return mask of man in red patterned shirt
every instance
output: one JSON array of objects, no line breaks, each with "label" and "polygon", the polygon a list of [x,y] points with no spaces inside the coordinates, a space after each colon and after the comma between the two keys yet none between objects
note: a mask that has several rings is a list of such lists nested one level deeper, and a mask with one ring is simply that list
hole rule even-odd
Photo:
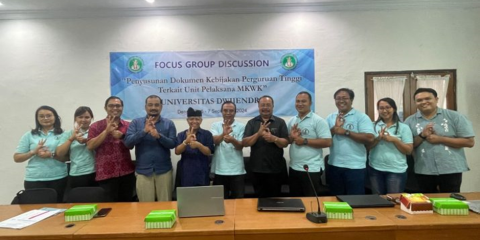
[{"label": "man in red patterned shirt", "polygon": [[92,124],[89,130],[87,146],[88,150],[95,150],[96,180],[105,191],[112,201],[128,202],[132,200],[135,184],[134,166],[131,159],[130,150],[123,144],[123,139],[130,123],[120,118],[123,112],[123,101],[119,98],[115,96],[110,96],[105,103],[105,109],[107,113],[107,117]]}]

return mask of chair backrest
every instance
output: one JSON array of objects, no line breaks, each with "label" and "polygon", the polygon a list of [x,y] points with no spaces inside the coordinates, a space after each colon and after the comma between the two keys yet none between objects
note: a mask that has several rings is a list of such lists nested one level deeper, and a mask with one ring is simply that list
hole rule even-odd
[{"label": "chair backrest", "polygon": [[36,188],[32,189],[20,190],[14,198],[11,204],[34,204],[53,203],[57,203],[57,193],[54,189],[48,188]]},{"label": "chair backrest", "polygon": [[68,194],[67,193],[66,203],[92,203],[105,202],[109,202],[110,200],[106,194],[104,189],[100,187],[78,187],[70,190]]},{"label": "chair backrest", "polygon": [[323,177],[325,181],[325,185],[328,186],[329,184],[327,180],[327,176],[329,173],[329,163],[328,165],[329,159],[329,154],[327,154],[324,158],[324,170]]}]

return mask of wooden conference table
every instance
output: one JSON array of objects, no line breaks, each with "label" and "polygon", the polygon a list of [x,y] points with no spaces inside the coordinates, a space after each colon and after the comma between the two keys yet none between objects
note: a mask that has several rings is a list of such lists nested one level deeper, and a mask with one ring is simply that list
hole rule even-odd
[{"label": "wooden conference table", "polygon": [[[70,228],[65,228],[69,223],[65,223],[63,214],[57,215],[25,228],[21,230],[7,229],[0,229],[0,239],[23,240],[27,240],[82,239],[88,239],[103,240],[120,239],[124,240],[137,239],[147,240],[154,239],[169,239],[218,240],[234,240],[234,212],[235,200],[225,200],[225,216],[194,218],[178,218],[173,228],[169,229],[152,229],[146,230],[144,226],[144,218],[151,210],[166,209],[177,209],[176,202],[148,203],[100,203],[98,207],[101,208],[111,207],[112,209],[108,216],[103,218],[96,218],[89,221],[84,221],[74,222],[76,225]],[[43,204],[41,205],[6,205],[0,206],[0,221],[7,219],[33,209],[39,209],[43,207],[68,208],[74,204]],[[218,224],[218,220],[223,223]]]},{"label": "wooden conference table", "polygon": [[[75,226],[67,228],[62,214],[52,217],[21,230],[5,229],[0,229],[0,239],[24,240],[29,239],[124,239],[211,239],[215,240],[228,239],[268,240],[299,239],[331,239],[335,240],[350,239],[360,240],[365,239],[419,239],[423,240],[436,239],[480,239],[480,215],[470,212],[469,216],[442,216],[437,214],[417,215],[411,215],[400,210],[399,206],[392,208],[376,208],[354,209],[354,220],[330,220],[325,224],[318,224],[310,223],[305,217],[305,213],[286,213],[256,212],[257,199],[225,200],[226,216],[190,218],[177,218],[177,222],[172,229],[157,229],[145,230],[143,219],[153,209],[176,209],[176,202],[152,203],[100,203],[99,208],[111,207],[113,211],[106,217],[83,222],[75,222]],[[47,205],[8,205],[0,206],[0,221],[4,220],[30,210],[43,207],[70,208],[73,204],[49,204]],[[310,202],[316,210],[316,202],[314,198],[303,198],[307,211],[311,211]],[[468,200],[480,199],[480,193],[464,193]],[[320,201],[336,201],[335,197],[323,197]],[[438,194],[434,196],[449,196],[444,194]]]}]

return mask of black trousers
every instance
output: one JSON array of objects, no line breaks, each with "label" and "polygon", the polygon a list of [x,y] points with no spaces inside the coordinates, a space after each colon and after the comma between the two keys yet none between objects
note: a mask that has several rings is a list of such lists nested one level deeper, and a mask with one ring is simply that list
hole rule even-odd
[{"label": "black trousers", "polygon": [[[305,171],[298,171],[291,168],[289,170],[289,181],[290,195],[294,197],[309,196],[315,196],[315,194],[307,174]],[[320,193],[320,188],[321,178],[322,172],[310,172],[310,176],[312,179],[313,185],[317,194]]]},{"label": "black trousers", "polygon": [[41,188],[50,188],[54,189],[57,193],[57,202],[62,204],[63,200],[65,191],[67,184],[68,178],[66,177],[61,179],[48,181],[24,181],[24,188],[26,189]]},{"label": "black trousers", "polygon": [[223,185],[224,187],[224,198],[227,199],[233,199],[242,198],[244,197],[245,189],[245,175],[221,175],[215,174],[214,180],[213,183],[215,185]]},{"label": "black trousers", "polygon": [[135,187],[136,179],[134,173],[133,173],[119,177],[98,181],[100,187],[101,187],[105,190],[107,197],[108,195],[113,202],[133,202],[133,196]]},{"label": "black trousers", "polygon": [[425,193],[456,193],[460,192],[460,189],[462,181],[462,173],[455,173],[453,174],[430,175],[416,174],[416,176],[420,192]]},{"label": "black trousers", "polygon": [[281,188],[282,184],[284,181],[285,174],[281,173],[256,173],[255,171],[254,175],[253,184],[256,195],[260,198],[276,197],[280,197],[281,195]]},{"label": "black trousers", "polygon": [[69,176],[69,180],[70,188],[72,189],[78,187],[93,187],[98,186],[98,182],[95,179],[96,173],[92,173],[90,174],[83,175],[77,176]]}]

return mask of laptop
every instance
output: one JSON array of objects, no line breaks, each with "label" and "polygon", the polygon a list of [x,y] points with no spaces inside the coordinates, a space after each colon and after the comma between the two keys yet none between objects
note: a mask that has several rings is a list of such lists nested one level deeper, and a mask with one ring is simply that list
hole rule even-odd
[{"label": "laptop", "polygon": [[177,187],[177,208],[179,217],[191,217],[214,216],[221,216],[225,215],[224,198],[224,192],[223,185],[217,185],[213,186],[185,187]]},{"label": "laptop", "polygon": [[305,207],[301,199],[293,199],[273,198],[260,198],[258,199],[257,210],[260,211],[266,211],[287,212],[305,212]]},{"label": "laptop", "polygon": [[339,201],[346,202],[353,208],[367,208],[388,207],[394,207],[395,203],[389,201],[383,198],[378,195],[338,195],[336,196]]}]

